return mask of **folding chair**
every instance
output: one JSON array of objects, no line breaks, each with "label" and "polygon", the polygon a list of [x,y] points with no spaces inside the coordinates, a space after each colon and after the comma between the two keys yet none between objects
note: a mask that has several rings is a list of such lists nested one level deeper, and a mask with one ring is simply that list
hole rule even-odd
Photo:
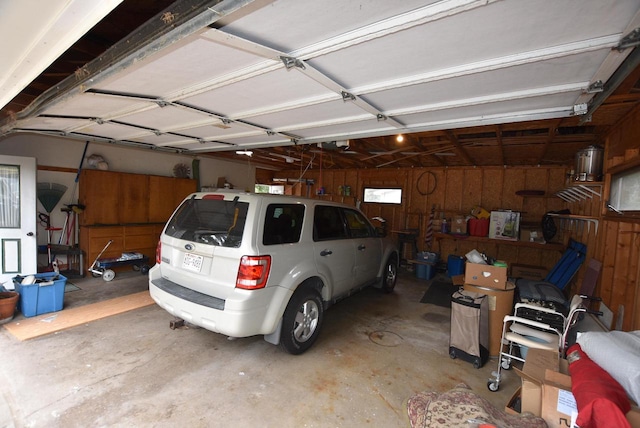
[{"label": "folding chair", "polygon": [[[565,295],[564,290],[580,268],[584,261],[586,256],[586,246],[578,241],[570,240],[568,247],[561,258],[556,265],[552,268],[543,281],[538,281],[519,278],[515,280],[517,300],[524,302],[548,302],[554,309],[564,311],[565,315],[569,312],[569,303]],[[594,277],[590,274],[588,279],[593,282],[592,289],[587,293],[579,292],[584,295],[591,295],[599,274],[601,264],[597,260],[593,262],[594,266],[597,270]]]}]

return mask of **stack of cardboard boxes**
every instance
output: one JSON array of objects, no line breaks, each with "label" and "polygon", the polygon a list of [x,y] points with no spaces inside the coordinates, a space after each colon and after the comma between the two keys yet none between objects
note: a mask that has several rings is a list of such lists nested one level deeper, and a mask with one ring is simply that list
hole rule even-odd
[{"label": "stack of cardboard boxes", "polygon": [[[514,369],[520,376],[522,383],[510,399],[505,408],[506,413],[517,414],[516,403],[520,399],[520,413],[529,412],[536,416],[542,417],[550,428],[572,427],[572,418],[577,417],[578,408],[571,390],[571,378],[569,374],[567,359],[559,358],[558,352],[538,349],[530,349],[522,370]],[[636,406],[626,416],[632,427],[636,428],[640,427],[640,412]]]},{"label": "stack of cardboard boxes", "polygon": [[489,303],[489,318],[488,322],[489,334],[489,352],[490,356],[499,356],[501,346],[500,346],[504,316],[512,314],[515,285],[507,280],[507,269],[506,264],[498,265],[492,265],[473,263],[468,262],[465,266],[465,270],[463,286],[465,290],[487,295]]}]

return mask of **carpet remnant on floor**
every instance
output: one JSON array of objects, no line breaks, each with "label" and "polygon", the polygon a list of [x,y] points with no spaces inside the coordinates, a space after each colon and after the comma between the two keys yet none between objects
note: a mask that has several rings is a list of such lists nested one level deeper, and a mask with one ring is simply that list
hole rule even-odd
[{"label": "carpet remnant on floor", "polygon": [[97,320],[155,304],[148,291],[136,293],[95,303],[44,314],[34,317],[16,320],[3,325],[13,336],[22,341],[46,335]]},{"label": "carpet remnant on floor", "polygon": [[420,302],[423,303],[430,303],[438,306],[450,308],[451,306],[451,297],[455,291],[457,291],[460,287],[449,282],[434,280],[430,285]]},{"label": "carpet remnant on floor", "polygon": [[67,280],[67,281],[65,284],[65,288],[64,292],[66,293],[74,291],[80,290],[80,287],[76,286],[75,284],[71,283]]}]

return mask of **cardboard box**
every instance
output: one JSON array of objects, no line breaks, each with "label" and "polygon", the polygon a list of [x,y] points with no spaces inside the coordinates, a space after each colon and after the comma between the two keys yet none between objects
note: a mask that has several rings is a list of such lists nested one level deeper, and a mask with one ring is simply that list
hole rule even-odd
[{"label": "cardboard box", "polygon": [[513,415],[521,415],[521,387],[519,387],[510,398],[507,402],[504,409],[505,413]]},{"label": "cardboard box", "polygon": [[626,414],[626,417],[630,424],[632,428],[640,428],[640,409],[636,406],[632,405],[632,407],[630,411]]},{"label": "cardboard box", "polygon": [[483,287],[506,290],[507,288],[507,268],[503,267],[481,264],[471,263],[467,263],[465,269],[465,283]]},{"label": "cardboard box", "polygon": [[545,243],[545,240],[543,236],[543,232],[541,227],[522,226],[521,224],[520,229],[520,241],[541,243]]},{"label": "cardboard box", "polygon": [[489,228],[489,238],[494,239],[517,241],[519,236],[520,214],[519,212],[511,211],[492,211],[491,214]]},{"label": "cardboard box", "polygon": [[452,219],[450,233],[455,234],[467,234],[467,220],[465,216],[459,215],[455,215]]},{"label": "cardboard box", "polygon": [[559,371],[559,362],[558,353],[550,351],[537,349],[530,349],[527,354],[527,358],[521,371],[515,366],[514,371],[522,378],[521,395],[521,413],[529,412],[537,416],[541,416],[542,404],[542,384],[544,380],[546,370],[549,369]]},{"label": "cardboard box", "polygon": [[528,265],[520,264],[514,264],[509,266],[511,271],[510,277],[515,278],[522,278],[540,281],[544,280],[548,272],[546,268],[539,266]]},{"label": "cardboard box", "polygon": [[[547,369],[545,373],[545,378],[542,387],[542,411],[541,416],[550,428],[571,426],[572,417],[577,417],[578,410],[576,401],[571,391],[571,379],[569,375],[564,373]],[[567,360],[560,360],[565,362]]]},{"label": "cardboard box", "polygon": [[544,419],[549,427],[564,427],[571,426],[572,413],[577,411],[577,406],[571,390],[571,379],[568,373],[568,364],[566,360],[558,358],[558,352],[536,349],[530,349],[522,370],[514,369],[522,377],[521,398],[521,413],[529,412]]}]

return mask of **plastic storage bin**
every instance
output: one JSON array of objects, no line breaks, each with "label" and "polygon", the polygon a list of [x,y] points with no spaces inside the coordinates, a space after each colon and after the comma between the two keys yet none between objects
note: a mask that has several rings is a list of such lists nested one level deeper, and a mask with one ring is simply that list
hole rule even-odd
[{"label": "plastic storage bin", "polygon": [[416,263],[415,267],[416,277],[420,279],[424,279],[429,280],[435,276],[436,272],[436,266],[439,259],[438,253],[428,252],[422,252],[417,254],[417,261],[423,263]]},{"label": "plastic storage bin", "polygon": [[450,277],[459,275],[464,274],[465,259],[463,257],[454,255],[449,255],[448,258],[447,268],[448,276]]},{"label": "plastic storage bin", "polygon": [[21,284],[23,277],[17,277],[13,278],[16,291],[20,294],[19,305],[20,310],[25,317],[31,317],[47,313],[59,311],[63,308],[65,287],[67,278],[60,274],[53,272],[47,272],[34,275],[36,279],[36,283],[29,285],[25,285]]}]

